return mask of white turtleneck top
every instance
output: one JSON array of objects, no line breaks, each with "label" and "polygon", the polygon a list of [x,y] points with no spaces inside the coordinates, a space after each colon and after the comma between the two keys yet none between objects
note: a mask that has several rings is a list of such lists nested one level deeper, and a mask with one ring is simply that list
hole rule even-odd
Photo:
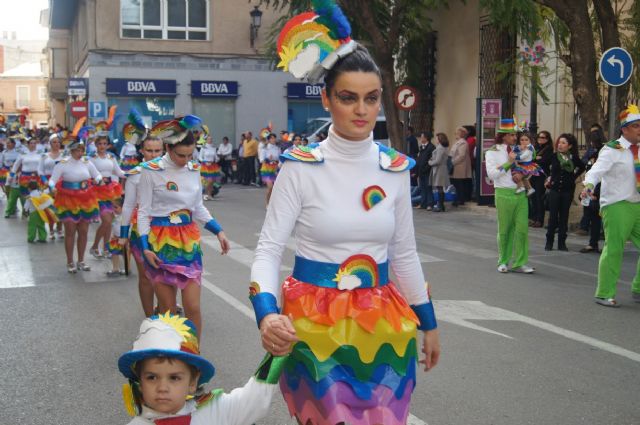
[{"label": "white turtleneck top", "polygon": [[[269,292],[278,298],[280,291],[279,271],[283,252],[292,231],[296,240],[296,255],[312,260],[339,264],[355,254],[368,254],[379,264],[389,260],[399,289],[410,305],[420,305],[429,301],[425,281],[416,249],[410,194],[409,172],[389,172],[381,169],[379,163],[379,149],[371,137],[359,142],[349,141],[338,137],[331,126],[327,140],[318,144],[324,159],[323,163],[284,162],[275,184],[255,254],[250,280],[259,283],[262,292]],[[373,185],[381,186],[387,197],[369,210],[364,209],[362,198],[364,190]]]},{"label": "white turtleneck top", "polygon": [[[180,210],[190,210],[194,219],[204,224],[211,220],[212,216],[204,206],[202,198],[202,188],[199,169],[192,169],[188,166],[179,167],[170,159],[169,154],[165,154],[159,161],[161,169],[154,171],[141,166],[141,175],[137,193],[139,205],[138,214],[138,228],[140,235],[149,234],[151,217],[167,217],[173,212]],[[168,190],[167,188],[177,186],[177,190]]]},{"label": "white turtleneck top", "polygon": [[18,171],[25,172],[37,172],[39,163],[42,155],[35,150],[33,151],[29,151],[25,154],[21,155],[14,163],[11,171],[16,174]]},{"label": "white turtleneck top", "polygon": [[126,157],[135,156],[137,153],[136,146],[128,142],[126,142],[124,146],[122,148],[120,154],[120,158],[123,159]]},{"label": "white turtleneck top", "polygon": [[200,150],[198,158],[200,162],[210,163],[213,162],[217,162],[218,160],[216,147],[212,144],[207,143],[202,146],[201,150]]},{"label": "white turtleneck top", "polygon": [[265,147],[262,150],[259,157],[260,162],[267,160],[271,162],[279,160],[280,150],[276,144],[267,143]]},{"label": "white turtleneck top", "polygon": [[125,176],[124,172],[120,168],[114,156],[110,153],[106,153],[101,157],[99,153],[89,159],[93,163],[96,168],[104,178],[110,178],[115,180],[116,182],[118,178],[124,178]]},{"label": "white turtleneck top", "polygon": [[72,157],[68,157],[62,159],[54,168],[49,183],[50,187],[54,185],[60,180],[67,182],[81,182],[92,178],[97,182],[102,180],[102,176],[86,156],[76,160]]},{"label": "white turtleneck top", "polygon": [[41,176],[48,176],[52,175],[54,167],[63,157],[62,152],[59,152],[57,156],[53,157],[53,152],[49,152],[42,155],[40,161],[38,168],[38,174]]}]

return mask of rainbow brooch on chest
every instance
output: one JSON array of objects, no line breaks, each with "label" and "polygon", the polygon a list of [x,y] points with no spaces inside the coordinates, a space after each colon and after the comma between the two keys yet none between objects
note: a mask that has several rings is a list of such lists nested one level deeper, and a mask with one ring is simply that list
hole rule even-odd
[{"label": "rainbow brooch on chest", "polygon": [[386,197],[386,193],[381,187],[377,185],[367,187],[363,192],[362,197],[362,202],[365,210],[369,210],[382,201]]},{"label": "rainbow brooch on chest", "polygon": [[169,191],[174,191],[178,192],[179,190],[177,183],[176,183],[172,181],[168,181],[166,184],[166,189]]}]

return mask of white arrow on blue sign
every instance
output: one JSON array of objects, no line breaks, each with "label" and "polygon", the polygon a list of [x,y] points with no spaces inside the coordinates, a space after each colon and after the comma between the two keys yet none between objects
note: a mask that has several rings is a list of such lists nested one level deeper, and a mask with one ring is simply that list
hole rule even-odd
[{"label": "white arrow on blue sign", "polygon": [[89,117],[92,118],[106,118],[106,103],[104,102],[100,102],[92,101],[94,102],[89,102]]},{"label": "white arrow on blue sign", "polygon": [[608,85],[616,87],[625,84],[630,79],[633,69],[633,62],[630,54],[625,49],[618,47],[613,47],[604,52],[600,59],[599,66],[599,71],[602,78]]}]

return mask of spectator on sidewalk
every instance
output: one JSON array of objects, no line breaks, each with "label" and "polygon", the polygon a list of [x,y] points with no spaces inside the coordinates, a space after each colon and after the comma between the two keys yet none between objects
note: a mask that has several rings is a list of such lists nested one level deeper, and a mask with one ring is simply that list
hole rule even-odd
[{"label": "spectator on sidewalk", "polygon": [[466,141],[467,141],[469,156],[471,167],[471,178],[466,181],[467,186],[466,190],[468,195],[468,200],[476,199],[474,192],[475,184],[474,185],[475,177],[476,147],[477,143],[476,134],[476,127],[472,125],[464,125],[463,127],[467,132]]},{"label": "spectator on sidewalk", "polygon": [[468,181],[471,179],[471,165],[468,145],[466,140],[467,132],[463,127],[456,128],[456,141],[453,145],[450,151],[450,155],[453,163],[453,172],[451,176],[451,182],[454,186],[456,191],[456,199],[453,203],[453,206],[464,205],[471,195],[467,192],[470,185]]},{"label": "spectator on sidewalk", "polygon": [[429,136],[425,132],[421,132],[419,141],[420,141],[417,157],[417,162],[415,167],[417,178],[419,183],[420,193],[420,203],[416,208],[426,209],[430,211],[433,207],[433,189],[430,182],[431,166],[429,162],[436,147],[431,141]]},{"label": "spectator on sidewalk", "polygon": [[[597,155],[600,150],[608,141],[600,124],[596,123],[590,127],[587,150],[581,159],[586,166],[590,162],[589,169],[595,162],[594,155],[597,159]],[[592,216],[588,210],[590,207],[583,207],[583,214],[579,224],[579,228],[575,233],[579,235],[589,235],[592,225],[591,220]]]},{"label": "spectator on sidewalk", "polygon": [[256,185],[256,160],[258,152],[258,143],[249,130],[246,134],[246,139],[243,145],[244,150],[243,155],[243,162],[245,170],[244,171],[242,184],[246,186],[250,184]]},{"label": "spectator on sidewalk", "polygon": [[224,136],[221,143],[218,148],[218,152],[219,162],[223,176],[222,177],[222,184],[226,183],[232,180],[231,169],[231,163],[233,150],[233,146],[230,142],[228,137]]},{"label": "spectator on sidewalk", "polygon": [[532,186],[535,190],[529,201],[530,210],[529,215],[530,222],[529,223],[532,227],[539,228],[543,227],[545,216],[545,199],[546,193],[545,182],[549,174],[549,168],[554,152],[551,134],[547,131],[542,130],[538,133],[534,148],[536,153],[535,161],[542,170],[544,174],[531,177],[530,181]]},{"label": "spectator on sidewalk", "polygon": [[438,194],[438,200],[436,205],[433,209],[434,212],[445,212],[445,190],[450,184],[449,172],[448,171],[447,162],[449,154],[449,141],[447,137],[444,133],[438,133],[435,140],[436,146],[428,163],[432,168],[430,178],[430,182],[433,190],[437,190]]}]

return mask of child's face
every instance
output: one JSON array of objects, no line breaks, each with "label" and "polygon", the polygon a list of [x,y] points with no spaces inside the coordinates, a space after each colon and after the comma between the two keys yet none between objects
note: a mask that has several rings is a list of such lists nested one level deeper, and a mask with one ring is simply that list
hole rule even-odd
[{"label": "child's face", "polygon": [[141,390],[144,404],[155,411],[166,414],[175,414],[185,405],[187,396],[194,393],[196,389],[197,376],[193,376],[189,367],[182,361],[175,359],[152,358],[144,361],[140,375]]},{"label": "child's face", "polygon": [[525,147],[529,145],[530,144],[530,140],[529,137],[525,136],[521,136],[519,140],[519,144],[521,147]]}]

